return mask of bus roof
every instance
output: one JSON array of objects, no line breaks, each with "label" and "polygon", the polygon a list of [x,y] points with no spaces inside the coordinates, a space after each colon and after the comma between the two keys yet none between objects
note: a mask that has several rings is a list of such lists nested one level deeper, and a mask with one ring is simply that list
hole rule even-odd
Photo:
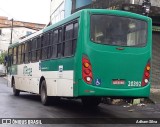
[{"label": "bus roof", "polygon": [[17,43],[14,43],[8,46],[10,47],[7,48],[12,48],[18,45],[19,43],[20,42],[15,42]]}]

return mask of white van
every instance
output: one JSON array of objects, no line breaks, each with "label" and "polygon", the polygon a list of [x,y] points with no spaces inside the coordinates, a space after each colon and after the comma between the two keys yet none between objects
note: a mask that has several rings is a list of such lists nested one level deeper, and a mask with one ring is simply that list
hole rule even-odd
[{"label": "white van", "polygon": [[0,76],[6,75],[6,69],[4,65],[2,64],[0,64]]}]

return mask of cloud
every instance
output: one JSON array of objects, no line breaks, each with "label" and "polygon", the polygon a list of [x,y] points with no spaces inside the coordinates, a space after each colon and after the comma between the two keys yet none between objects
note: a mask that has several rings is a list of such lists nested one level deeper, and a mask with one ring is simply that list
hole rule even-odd
[{"label": "cloud", "polygon": [[42,23],[47,24],[49,22],[50,12],[50,0],[0,0],[0,16],[6,16],[10,18],[14,18],[16,20],[28,22]]}]

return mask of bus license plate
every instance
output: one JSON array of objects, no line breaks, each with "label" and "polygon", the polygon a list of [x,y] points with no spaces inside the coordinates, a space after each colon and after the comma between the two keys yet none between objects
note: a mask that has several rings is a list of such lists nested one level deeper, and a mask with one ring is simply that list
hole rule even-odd
[{"label": "bus license plate", "polygon": [[111,82],[115,85],[124,85],[125,83],[125,81],[123,80],[114,80]]}]

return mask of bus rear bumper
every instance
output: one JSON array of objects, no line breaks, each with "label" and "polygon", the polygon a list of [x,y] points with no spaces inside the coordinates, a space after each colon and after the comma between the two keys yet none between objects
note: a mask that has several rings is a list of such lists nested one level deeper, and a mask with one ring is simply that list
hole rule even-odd
[{"label": "bus rear bumper", "polygon": [[88,85],[84,85],[84,86],[83,88],[81,83],[80,86],[80,87],[78,91],[79,91],[78,94],[79,92],[78,96],[96,96],[111,97],[125,98],[129,97],[138,98],[148,98],[150,94],[150,83],[144,87],[136,88],[124,89],[120,88],[122,89],[108,88],[103,88],[95,86]]}]

